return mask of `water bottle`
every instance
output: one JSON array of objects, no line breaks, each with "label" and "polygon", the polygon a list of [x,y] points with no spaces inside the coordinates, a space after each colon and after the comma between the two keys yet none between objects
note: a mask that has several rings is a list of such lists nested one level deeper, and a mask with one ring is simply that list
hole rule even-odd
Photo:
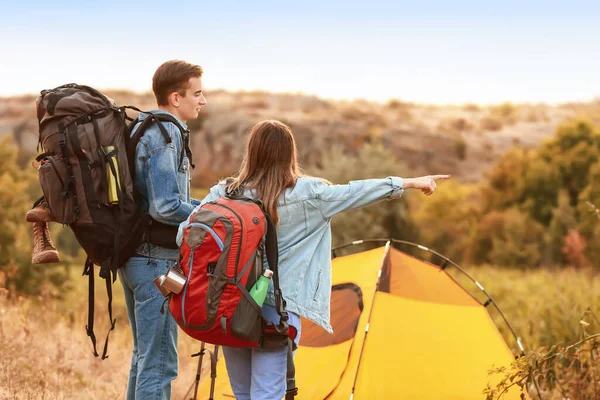
[{"label": "water bottle", "polygon": [[106,170],[107,179],[108,187],[108,204],[116,204],[119,202],[118,193],[118,188],[120,185],[119,172],[119,168],[116,154],[114,146],[105,146],[103,148],[104,154],[106,158],[110,158],[115,169],[115,175],[113,172],[108,161],[108,159],[105,166]]},{"label": "water bottle", "polygon": [[273,271],[269,269],[265,269],[263,273],[252,288],[249,293],[258,305],[262,307],[268,290],[269,284],[273,274]]}]

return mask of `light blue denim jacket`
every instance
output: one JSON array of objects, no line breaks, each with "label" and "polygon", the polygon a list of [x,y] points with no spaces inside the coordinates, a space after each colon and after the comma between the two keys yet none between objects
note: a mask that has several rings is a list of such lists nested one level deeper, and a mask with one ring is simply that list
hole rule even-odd
[{"label": "light blue denim jacket", "polygon": [[[398,177],[353,181],[345,185],[330,185],[318,178],[304,177],[299,179],[294,187],[286,190],[279,200],[278,209],[280,221],[277,233],[279,252],[279,268],[281,289],[287,304],[287,310],[309,319],[332,333],[330,322],[330,301],[332,281],[331,256],[331,219],[339,213],[373,204],[382,200],[400,198],[403,192],[403,180]],[[202,200],[201,204],[215,200],[225,195],[225,186],[222,182],[211,188],[210,193]],[[188,219],[179,226],[177,241],[180,246],[183,240],[183,231],[188,224]],[[275,305],[272,283],[265,304]],[[246,190],[245,195],[251,197],[253,192]]]},{"label": "light blue denim jacket", "polygon": [[[172,140],[171,144],[167,144],[156,122],[148,127],[138,144],[136,148],[135,173],[135,189],[141,194],[140,211],[148,212],[153,219],[169,225],[178,225],[190,215],[196,205],[201,203],[197,200],[190,199],[190,164],[187,156],[184,151],[183,163],[180,164],[181,151],[184,145],[180,130],[175,124],[168,122],[163,122]],[[179,250],[162,248],[148,243],[144,243],[137,248],[137,253],[147,257],[172,260],[177,260],[179,256]],[[162,114],[170,114],[187,130],[187,125],[173,115],[162,110],[155,110],[151,113]],[[140,122],[147,118],[148,114],[141,113],[138,118]],[[132,132],[133,135],[139,126],[139,123]]]}]

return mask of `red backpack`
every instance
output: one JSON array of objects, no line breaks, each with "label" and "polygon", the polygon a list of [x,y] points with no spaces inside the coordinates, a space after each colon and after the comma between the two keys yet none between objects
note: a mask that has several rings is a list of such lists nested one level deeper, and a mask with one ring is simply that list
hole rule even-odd
[{"label": "red backpack", "polygon": [[[228,192],[226,197],[203,204],[198,210],[189,217],[189,224],[184,233],[180,257],[180,272],[186,279],[183,289],[177,294],[171,293],[169,303],[169,310],[182,330],[195,339],[218,346],[276,348],[288,346],[288,392],[285,398],[292,398],[296,393],[292,355],[293,339],[297,333],[294,327],[288,326],[288,316],[279,283],[278,264],[278,246],[275,226],[269,216],[263,211],[262,202]],[[262,317],[260,307],[248,293],[263,272],[263,259],[265,255],[272,272],[277,311],[281,318],[278,325],[268,324]]]}]

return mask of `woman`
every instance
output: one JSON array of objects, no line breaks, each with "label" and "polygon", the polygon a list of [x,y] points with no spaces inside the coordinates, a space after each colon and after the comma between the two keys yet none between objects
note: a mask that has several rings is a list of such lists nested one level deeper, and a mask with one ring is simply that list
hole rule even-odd
[{"label": "woman", "polygon": [[[290,317],[288,322],[297,329],[296,344],[300,337],[300,316],[312,320],[331,333],[330,316],[331,276],[331,230],[330,223],[333,216],[342,212],[373,204],[382,200],[400,198],[404,189],[419,189],[429,196],[436,190],[436,180],[449,179],[450,175],[436,175],[407,179],[395,177],[354,181],[344,185],[333,185],[323,179],[304,175],[298,164],[296,145],[291,129],[279,121],[267,120],[257,124],[252,128],[242,165],[238,175],[220,183],[212,188],[201,204],[223,197],[228,185],[230,190],[242,188],[245,195],[262,200],[265,209],[278,227],[279,267],[280,284]],[[286,385],[287,347],[275,350],[224,347],[223,351],[232,388],[237,400],[279,400],[285,395]],[[264,319],[279,323],[273,292],[271,288],[262,310]],[[180,226],[178,240],[180,245],[187,221]]]}]

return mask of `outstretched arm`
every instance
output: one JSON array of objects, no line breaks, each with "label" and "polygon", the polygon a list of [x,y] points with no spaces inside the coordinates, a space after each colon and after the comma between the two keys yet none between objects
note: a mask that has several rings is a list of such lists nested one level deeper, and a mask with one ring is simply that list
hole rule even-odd
[{"label": "outstretched arm", "polygon": [[408,178],[390,177],[383,179],[372,179],[352,181],[344,185],[329,185],[320,181],[316,181],[313,186],[313,192],[316,197],[315,207],[319,209],[324,219],[329,219],[342,212],[364,207],[386,199],[390,200],[400,198],[405,189],[420,189],[427,195],[433,194],[437,186],[435,180],[446,179],[450,178],[450,175],[431,175],[417,178]]}]

